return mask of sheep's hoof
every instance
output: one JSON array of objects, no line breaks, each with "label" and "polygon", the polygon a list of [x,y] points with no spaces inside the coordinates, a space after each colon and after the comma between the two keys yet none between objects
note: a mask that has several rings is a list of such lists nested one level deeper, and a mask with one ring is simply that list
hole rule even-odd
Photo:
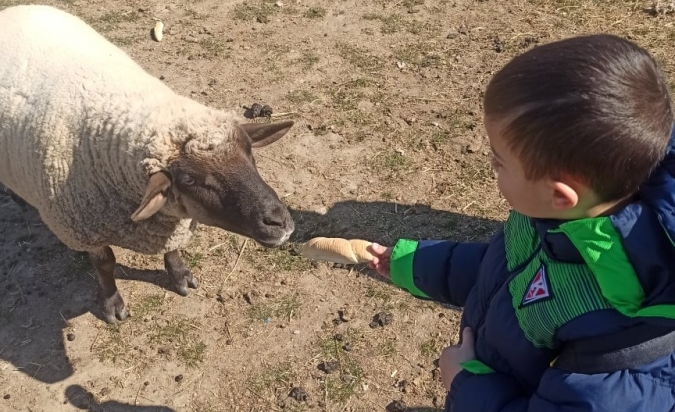
[{"label": "sheep's hoof", "polygon": [[187,296],[189,293],[189,288],[197,289],[199,287],[199,283],[193,276],[189,269],[177,271],[173,274],[175,287],[178,293],[182,296]]},{"label": "sheep's hoof", "polygon": [[200,285],[198,281],[191,275],[189,279],[187,279],[187,285],[191,288],[195,289],[199,288]]},{"label": "sheep's hoof", "polygon": [[128,313],[125,308],[125,304],[119,292],[115,292],[113,295],[108,298],[104,299],[103,304],[103,316],[106,322],[110,324],[115,324],[118,320],[123,321],[128,317]]}]

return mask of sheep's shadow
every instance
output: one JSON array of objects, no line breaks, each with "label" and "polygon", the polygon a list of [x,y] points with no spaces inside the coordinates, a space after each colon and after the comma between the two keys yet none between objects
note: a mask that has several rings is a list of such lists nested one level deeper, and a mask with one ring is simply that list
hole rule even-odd
[{"label": "sheep's shadow", "polygon": [[[35,209],[17,204],[7,193],[0,188],[0,358],[12,364],[15,369],[36,380],[47,383],[54,383],[64,380],[73,374],[74,369],[67,355],[64,337],[69,320],[90,312],[103,322],[98,296],[98,283],[93,269],[86,254],[70,250],[57,239],[42,222]],[[118,278],[144,281],[173,291],[172,283],[168,275],[163,270],[141,270],[120,265],[115,272]]]},{"label": "sheep's shadow", "polygon": [[96,298],[90,293],[95,282],[80,270],[82,262],[78,255],[70,251],[56,239],[42,223],[37,212],[31,208],[23,209],[0,189],[0,291],[0,358],[11,363],[17,370],[41,382],[54,383],[62,380],[73,374],[73,366],[67,357],[62,334],[68,320],[87,312]]},{"label": "sheep's shadow", "polygon": [[71,385],[66,388],[65,393],[68,402],[77,408],[83,410],[87,410],[90,412],[175,412],[174,409],[163,406],[134,405],[113,401],[97,402],[94,395],[81,386],[77,385]]},{"label": "sheep's shadow", "polygon": [[[56,383],[72,375],[74,370],[65,350],[64,333],[68,320],[89,312],[100,319],[96,277],[86,255],[67,249],[45,226],[34,209],[23,210],[0,189],[0,291],[0,357],[28,376],[45,383]],[[380,202],[345,201],[336,204],[328,210],[322,211],[291,210],[297,228],[290,243],[299,243],[316,236],[362,238],[390,245],[398,238],[426,239],[430,238],[466,241],[486,240],[499,226],[500,222],[433,209],[424,205],[409,205]],[[162,270],[142,270],[120,265],[116,278],[145,281],[174,292],[170,277]]]}]

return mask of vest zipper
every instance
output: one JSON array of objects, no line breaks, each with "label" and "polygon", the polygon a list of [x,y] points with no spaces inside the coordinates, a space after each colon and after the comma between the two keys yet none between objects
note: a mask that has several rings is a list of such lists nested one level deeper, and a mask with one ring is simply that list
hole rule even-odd
[{"label": "vest zipper", "polygon": [[489,307],[493,299],[495,294],[501,289],[505,282],[509,282],[516,276],[528,265],[533,261],[536,256],[538,256],[542,249],[542,243],[540,242],[537,248],[533,252],[528,259],[523,262],[517,266],[505,276],[491,292],[488,298],[483,305],[483,315],[479,323],[475,328],[476,332],[483,325],[486,317],[488,307]]}]

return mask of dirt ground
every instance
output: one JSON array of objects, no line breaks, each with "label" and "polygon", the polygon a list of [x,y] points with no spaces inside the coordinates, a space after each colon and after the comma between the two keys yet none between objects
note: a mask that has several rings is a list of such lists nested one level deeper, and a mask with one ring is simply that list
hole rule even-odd
[{"label": "dirt ground", "polygon": [[[290,206],[298,228],[290,242],[280,249],[264,249],[248,239],[203,226],[184,256],[202,286],[185,298],[173,291],[160,256],[143,256],[116,248],[118,286],[133,317],[117,326],[107,326],[96,314],[96,278],[86,257],[65,248],[44,226],[34,210],[25,211],[0,191],[0,411],[9,411],[367,411],[441,411],[445,396],[434,364],[441,348],[457,340],[460,310],[420,300],[375,277],[367,268],[314,263],[297,255],[298,245],[314,236],[357,237],[390,244],[400,237],[486,241],[504,219],[509,208],[497,192],[489,163],[489,148],[481,119],[481,95],[489,77],[513,56],[539,44],[577,34],[607,32],[628,36],[656,55],[671,80],[675,80],[675,4],[669,2],[580,0],[411,0],[389,1],[319,0],[245,1],[193,0],[189,2],[67,0],[46,2],[80,16],[178,92],[213,106],[240,111],[254,102],[271,105],[277,119],[293,118],[297,123],[284,139],[255,153],[261,174]],[[165,23],[164,40],[156,43],[149,35],[157,17]],[[25,2],[0,0],[0,8]]]}]

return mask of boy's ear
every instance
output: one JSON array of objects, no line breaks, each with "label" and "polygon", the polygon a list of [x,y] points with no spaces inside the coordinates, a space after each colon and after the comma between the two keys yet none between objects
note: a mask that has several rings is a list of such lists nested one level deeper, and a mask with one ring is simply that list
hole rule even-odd
[{"label": "boy's ear", "polygon": [[572,209],[577,206],[579,199],[579,192],[571,186],[563,182],[557,181],[553,181],[550,183],[551,195],[551,205],[554,210],[561,211]]}]

